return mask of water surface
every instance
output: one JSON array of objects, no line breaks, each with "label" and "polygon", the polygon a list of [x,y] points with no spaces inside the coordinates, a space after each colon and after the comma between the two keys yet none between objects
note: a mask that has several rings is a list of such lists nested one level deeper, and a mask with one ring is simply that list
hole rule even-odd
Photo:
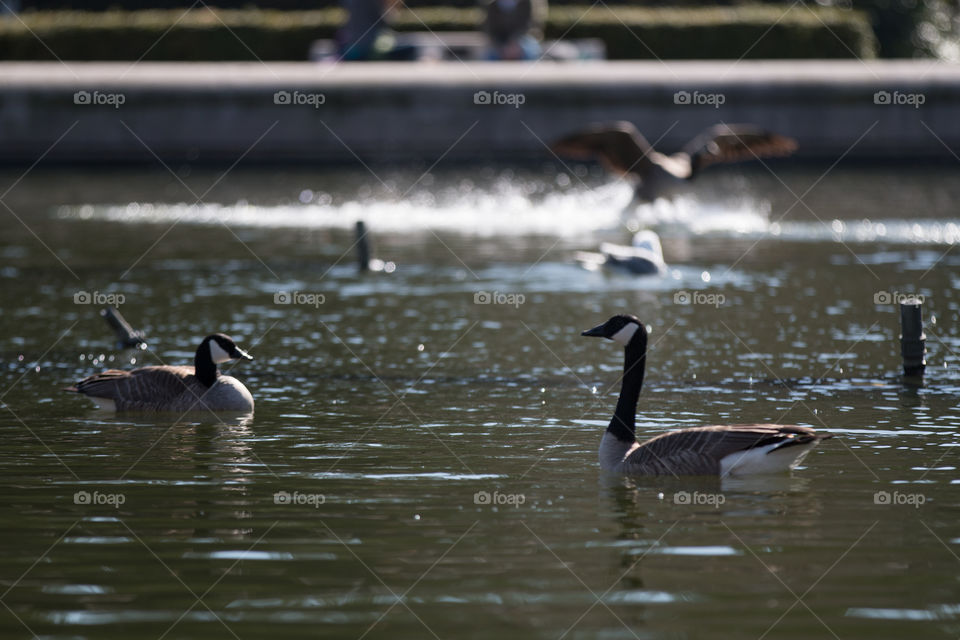
[{"label": "water surface", "polygon": [[[624,226],[620,213],[630,189],[586,168],[459,169],[422,175],[416,170],[234,171],[227,175],[181,168],[183,182],[161,172],[68,171],[5,172],[7,216],[0,245],[0,340],[3,437],[0,637],[8,638],[504,638],[934,638],[960,635],[958,455],[958,185],[951,170],[935,168],[840,168],[821,178],[825,168],[709,173],[697,194],[644,208]],[[790,475],[757,479],[623,479],[599,473],[595,451],[615,401],[623,353],[611,343],[580,338],[578,332],[624,310],[639,316],[651,329],[648,375],[639,409],[639,436],[709,423],[782,422],[807,425],[836,434]],[[217,330],[232,334],[257,360],[230,369],[256,396],[255,416],[141,416],[107,415],[60,389],[101,368],[189,362],[201,337]],[[574,257],[643,224],[660,230],[670,273],[658,280],[584,270]],[[923,296],[929,364],[924,386],[905,385],[899,375],[897,296]],[[120,311],[149,337],[149,350],[120,350],[84,294],[121,302]],[[372,230],[377,256],[397,264],[393,273],[355,273],[352,225],[362,217]]]}]

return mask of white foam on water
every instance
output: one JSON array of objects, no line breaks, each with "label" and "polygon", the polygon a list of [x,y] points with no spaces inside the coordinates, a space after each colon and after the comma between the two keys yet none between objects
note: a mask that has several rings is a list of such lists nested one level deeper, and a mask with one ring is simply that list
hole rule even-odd
[{"label": "white foam on water", "polygon": [[767,233],[769,229],[770,203],[763,200],[757,200],[747,197],[721,202],[704,202],[691,195],[684,195],[671,200],[660,199],[652,203],[638,206],[635,211],[627,215],[627,225],[632,228],[653,228],[663,233],[684,232],[696,235],[721,234],[728,235],[751,235]]},{"label": "white foam on water", "polygon": [[630,186],[618,181],[590,189],[551,190],[551,185],[528,180],[512,182],[498,181],[491,189],[444,189],[435,193],[423,189],[404,196],[333,201],[329,196],[306,203],[259,205],[241,201],[233,204],[141,203],[62,206],[57,213],[62,219],[100,219],[132,224],[190,224],[264,228],[350,228],[360,219],[379,232],[401,233],[448,232],[482,236],[515,235],[544,235],[571,237],[628,229],[650,228],[667,235],[767,238],[798,242],[839,242],[855,244],[883,242],[920,245],[952,245],[960,242],[960,220],[920,219],[778,221],[780,214],[765,200],[746,195],[719,201],[703,201],[692,195],[683,195],[672,200],[663,199],[623,212],[630,199]]},{"label": "white foam on water", "polygon": [[208,225],[225,224],[232,227],[301,228],[350,228],[360,219],[379,232],[408,232],[443,231],[485,236],[527,234],[541,234],[571,237],[605,228],[617,228],[620,224],[619,212],[630,197],[629,188],[617,183],[590,190],[567,193],[555,192],[533,199],[519,185],[512,189],[500,189],[495,193],[474,189],[455,198],[438,196],[423,192],[393,199],[350,200],[340,203],[285,204],[265,206],[239,202],[234,204],[132,203],[121,205],[88,205],[63,207],[57,212],[60,217],[70,219],[99,219],[127,223],[182,223]]}]

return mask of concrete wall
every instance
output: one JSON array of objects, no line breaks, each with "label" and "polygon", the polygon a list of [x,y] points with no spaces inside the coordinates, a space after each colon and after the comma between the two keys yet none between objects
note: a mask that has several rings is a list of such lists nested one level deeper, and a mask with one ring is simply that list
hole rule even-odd
[{"label": "concrete wall", "polygon": [[[197,162],[230,164],[239,159],[266,162],[383,162],[496,159],[523,160],[551,157],[544,144],[591,121],[630,119],[660,148],[675,150],[700,129],[717,122],[752,122],[798,138],[802,157],[834,160],[846,153],[848,158],[951,158],[960,153],[960,67],[925,61],[869,62],[730,61],[726,62],[646,62],[513,64],[509,63],[365,64],[322,65],[306,63],[179,64],[169,63],[32,63],[0,65],[0,162],[29,164],[38,160],[76,163]],[[496,104],[477,104],[476,92],[486,92]],[[877,91],[886,92],[890,105],[874,99]],[[686,91],[691,105],[674,96]]]}]

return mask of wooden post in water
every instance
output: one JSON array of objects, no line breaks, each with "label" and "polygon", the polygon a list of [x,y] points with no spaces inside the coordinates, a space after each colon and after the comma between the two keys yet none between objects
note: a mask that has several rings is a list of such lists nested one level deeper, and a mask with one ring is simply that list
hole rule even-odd
[{"label": "wooden post in water", "polygon": [[392,261],[386,261],[376,258],[371,258],[371,253],[369,235],[364,222],[361,220],[357,220],[355,228],[355,234],[356,238],[355,245],[357,249],[358,273],[372,272],[393,273],[396,269],[396,264]]},{"label": "wooden post in water", "polygon": [[357,220],[355,229],[357,253],[358,265],[358,271],[362,273],[370,270],[370,253],[369,242],[366,229],[365,224],[362,220]]},{"label": "wooden post in water", "polygon": [[115,307],[108,307],[100,310],[100,314],[107,322],[114,331],[117,337],[120,348],[136,348],[142,345],[146,345],[142,332],[134,330],[130,324],[126,321]]},{"label": "wooden post in water", "polygon": [[908,303],[900,303],[901,334],[900,339],[904,376],[908,378],[922,378],[925,371],[925,335],[923,331],[922,306],[919,301]]}]

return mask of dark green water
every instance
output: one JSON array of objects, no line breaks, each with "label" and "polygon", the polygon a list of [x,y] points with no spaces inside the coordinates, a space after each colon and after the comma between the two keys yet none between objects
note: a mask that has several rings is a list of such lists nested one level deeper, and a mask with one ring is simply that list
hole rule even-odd
[{"label": "dark green water", "polygon": [[[610,237],[627,190],[590,173],[568,181],[548,171],[434,175],[400,198],[417,174],[385,175],[384,186],[363,173],[233,172],[195,206],[185,187],[163,173],[103,172],[6,172],[0,262],[0,420],[4,454],[0,462],[0,638],[81,638],[956,638],[960,632],[960,438],[958,187],[952,170],[838,169],[817,183],[821,170],[795,170],[777,180],[764,173],[717,173],[698,199],[644,212],[660,224],[671,275],[658,282],[585,271],[572,258]],[[622,354],[613,344],[580,338],[579,331],[626,310],[652,326],[650,362],[638,418],[642,438],[676,427],[716,423],[779,422],[809,425],[835,434],[790,475],[743,480],[615,478],[599,473],[595,452],[616,398]],[[254,417],[115,417],[60,389],[101,368],[190,361],[198,340],[214,330],[232,334],[257,360],[231,369],[257,398]],[[884,292],[924,295],[929,354],[926,384],[917,389],[899,381],[898,315]],[[117,351],[95,305],[74,303],[79,292],[123,296],[123,315],[149,335],[150,351]],[[358,216],[369,220],[380,256],[398,264],[393,274],[355,274],[349,227]],[[276,304],[276,292],[323,295],[323,304]],[[185,180],[200,196],[218,176],[202,172]],[[478,292],[499,293],[520,304],[475,304]],[[709,193],[736,194],[717,204]]]}]

